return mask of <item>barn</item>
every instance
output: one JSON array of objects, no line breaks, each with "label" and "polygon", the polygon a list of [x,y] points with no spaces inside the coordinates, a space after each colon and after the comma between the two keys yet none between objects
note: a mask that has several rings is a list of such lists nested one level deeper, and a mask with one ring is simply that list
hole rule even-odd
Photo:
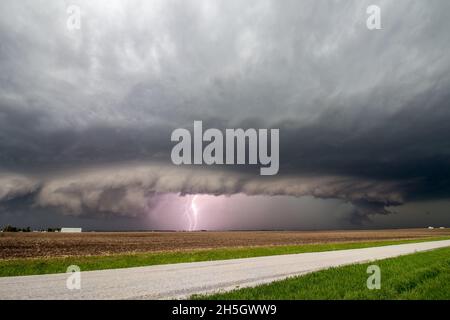
[{"label": "barn", "polygon": [[82,232],[82,228],[74,228],[66,227],[62,227],[60,232],[65,233],[80,233]]}]

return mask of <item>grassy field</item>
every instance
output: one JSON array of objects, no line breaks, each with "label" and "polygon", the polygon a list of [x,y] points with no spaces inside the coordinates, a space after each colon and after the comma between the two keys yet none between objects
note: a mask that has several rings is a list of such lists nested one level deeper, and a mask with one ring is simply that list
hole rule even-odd
[{"label": "grassy field", "polygon": [[[444,248],[435,250],[378,261],[367,264],[353,265],[325,270],[252,288],[246,288],[225,293],[208,296],[195,296],[194,299],[377,299],[439,299],[450,300],[450,248]],[[381,270],[381,290],[367,290],[366,282],[369,275],[365,272],[370,264],[377,264]]]},{"label": "grassy field", "polygon": [[95,256],[53,257],[41,258],[30,258],[8,259],[0,260],[0,277],[9,276],[60,273],[65,272],[68,266],[74,264],[79,266],[82,271],[121,268],[187,262],[219,260],[238,258],[242,258],[275,255],[348,249],[362,248],[407,243],[449,239],[448,235],[447,237],[438,237],[408,240],[370,241],[362,242],[340,243],[307,244],[303,245],[247,247],[207,249],[129,254],[122,254]]}]

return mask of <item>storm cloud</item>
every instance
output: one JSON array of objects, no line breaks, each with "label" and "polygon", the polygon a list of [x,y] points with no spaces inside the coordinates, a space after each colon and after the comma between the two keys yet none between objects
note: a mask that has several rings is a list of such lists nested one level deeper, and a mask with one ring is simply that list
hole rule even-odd
[{"label": "storm cloud", "polygon": [[[185,194],[289,196],[296,197],[311,196],[321,199],[337,199],[353,204],[352,220],[357,224],[375,214],[389,214],[394,206],[416,201],[442,200],[450,197],[450,74],[450,3],[444,0],[418,1],[271,1],[265,0],[243,1],[7,1],[0,2],[0,190],[1,213],[13,209],[22,198],[30,211],[48,208],[70,215],[140,216],[156,209],[159,197],[166,193]],[[179,127],[192,129],[193,120],[202,120],[205,128],[280,128],[280,171],[276,177],[260,177],[253,166],[174,166],[170,159],[170,132]],[[366,7],[372,4],[381,6],[382,29],[371,31],[366,28]],[[66,28],[67,6],[78,5],[82,11],[80,31]]]}]

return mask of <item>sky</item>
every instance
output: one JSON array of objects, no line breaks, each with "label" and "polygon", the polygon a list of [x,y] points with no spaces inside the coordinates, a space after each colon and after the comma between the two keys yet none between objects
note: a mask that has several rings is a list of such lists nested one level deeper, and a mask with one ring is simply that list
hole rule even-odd
[{"label": "sky", "polygon": [[[35,228],[60,227],[82,227],[87,230],[185,230],[274,229],[278,230],[351,229],[450,226],[450,2],[446,0],[369,0],[285,0],[172,0],[128,1],[122,0],[72,1],[2,0],[0,6],[0,224]],[[259,176],[259,165],[173,165],[170,155],[172,148],[171,133],[178,128],[192,129],[195,120],[202,121],[205,128],[279,129],[279,173],[272,176]],[[381,30],[369,30],[366,24],[370,4],[380,6]],[[80,28],[68,28],[69,6],[80,8]]]}]

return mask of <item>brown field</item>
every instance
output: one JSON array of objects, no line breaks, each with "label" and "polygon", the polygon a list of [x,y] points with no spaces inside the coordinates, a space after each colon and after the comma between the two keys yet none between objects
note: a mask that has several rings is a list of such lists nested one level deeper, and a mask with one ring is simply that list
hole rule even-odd
[{"label": "brown field", "polygon": [[61,256],[94,255],[105,255],[121,253],[152,252],[227,247],[259,246],[278,245],[291,245],[320,243],[367,241],[407,239],[442,236],[450,236],[450,229],[398,229],[396,230],[339,231],[301,231],[297,232],[283,231],[249,231],[219,232],[89,232],[76,234],[60,233],[0,233],[0,259]]}]

